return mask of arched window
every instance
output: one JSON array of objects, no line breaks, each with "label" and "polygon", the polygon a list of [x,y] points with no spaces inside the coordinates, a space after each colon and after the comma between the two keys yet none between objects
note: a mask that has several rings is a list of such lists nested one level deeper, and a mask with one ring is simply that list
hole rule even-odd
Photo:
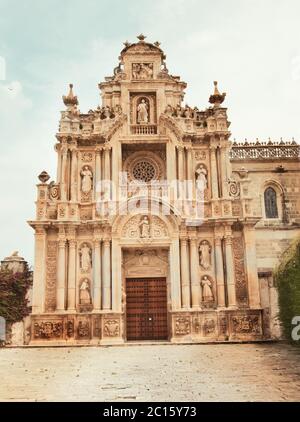
[{"label": "arched window", "polygon": [[271,187],[269,187],[264,191],[265,212],[266,218],[277,218],[279,217],[278,213],[277,198],[277,194],[275,190]]}]

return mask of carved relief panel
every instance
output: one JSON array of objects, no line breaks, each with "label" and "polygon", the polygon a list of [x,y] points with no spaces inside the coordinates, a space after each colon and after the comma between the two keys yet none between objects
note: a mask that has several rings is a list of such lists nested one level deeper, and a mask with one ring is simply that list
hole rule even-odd
[{"label": "carved relief panel", "polygon": [[243,232],[237,231],[234,234],[232,241],[233,254],[234,258],[234,266],[236,285],[236,296],[239,306],[248,306],[248,290],[246,274],[245,269],[245,264],[244,247],[245,249],[242,233]]},{"label": "carved relief panel", "polygon": [[162,219],[157,216],[153,215],[136,215],[129,220],[125,225],[122,230],[121,237],[129,239],[135,239],[141,242],[146,242],[152,239],[159,239],[168,238],[168,230],[166,225]]},{"label": "carved relief panel", "polygon": [[153,63],[132,63],[132,79],[137,80],[153,79]]},{"label": "carved relief panel", "polygon": [[47,245],[46,271],[45,307],[45,312],[51,312],[55,311],[56,307],[56,289],[57,267],[57,241],[48,240]]},{"label": "carved relief panel", "polygon": [[123,261],[125,277],[131,278],[138,277],[168,277],[168,250],[162,249],[147,249],[130,249],[124,250],[123,255]]}]

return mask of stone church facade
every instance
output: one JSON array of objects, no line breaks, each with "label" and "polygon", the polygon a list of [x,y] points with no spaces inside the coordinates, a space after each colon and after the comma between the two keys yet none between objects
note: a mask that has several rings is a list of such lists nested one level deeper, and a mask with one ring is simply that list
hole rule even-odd
[{"label": "stone church facade", "polygon": [[274,338],[279,335],[276,323],[276,288],[273,284],[272,271],[289,243],[300,234],[299,165],[299,145],[294,142],[231,142],[227,109],[222,106],[226,95],[220,93],[216,81],[214,91],[209,100],[210,106],[204,110],[182,105],[186,84],[168,71],[159,42],[149,44],[141,34],[135,44],[125,43],[113,75],[99,85],[103,106],[82,114],[71,84],[69,93],[63,99],[66,108],[61,114],[55,149],[58,157],[57,179],[50,182],[46,171],[39,176],[35,220],[29,222],[35,232],[35,257],[30,344],[115,344],[133,341],[203,342],[257,340]]}]

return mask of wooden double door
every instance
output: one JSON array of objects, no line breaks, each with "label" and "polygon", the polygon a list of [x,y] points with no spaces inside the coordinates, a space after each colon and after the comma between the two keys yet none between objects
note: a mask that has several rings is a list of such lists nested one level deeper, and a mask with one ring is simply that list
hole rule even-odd
[{"label": "wooden double door", "polygon": [[168,337],[167,304],[167,291],[166,278],[128,278],[126,281],[126,298],[127,340],[166,340]]}]

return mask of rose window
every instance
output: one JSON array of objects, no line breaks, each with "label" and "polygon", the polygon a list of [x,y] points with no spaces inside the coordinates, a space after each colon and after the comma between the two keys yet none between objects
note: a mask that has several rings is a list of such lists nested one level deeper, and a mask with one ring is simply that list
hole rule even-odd
[{"label": "rose window", "polygon": [[156,170],[154,166],[151,162],[144,160],[142,160],[137,162],[134,166],[132,170],[132,172],[134,179],[142,181],[146,183],[151,181],[152,180],[156,177]]}]

